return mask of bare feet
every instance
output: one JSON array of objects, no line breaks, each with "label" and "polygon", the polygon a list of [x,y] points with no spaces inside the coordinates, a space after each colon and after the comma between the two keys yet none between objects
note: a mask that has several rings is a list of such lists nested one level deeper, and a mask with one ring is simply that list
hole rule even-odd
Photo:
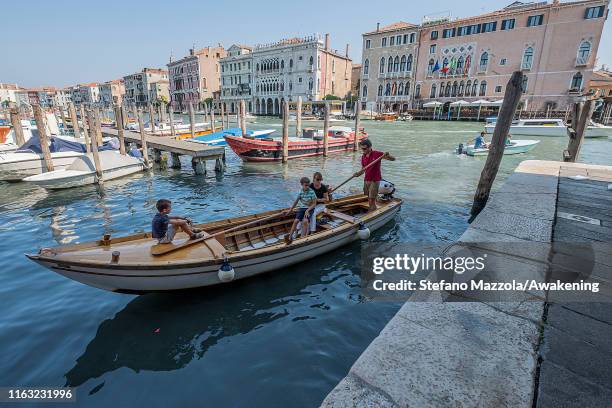
[{"label": "bare feet", "polygon": [[285,243],[288,245],[292,243],[292,239],[290,234],[286,234],[284,237]]}]

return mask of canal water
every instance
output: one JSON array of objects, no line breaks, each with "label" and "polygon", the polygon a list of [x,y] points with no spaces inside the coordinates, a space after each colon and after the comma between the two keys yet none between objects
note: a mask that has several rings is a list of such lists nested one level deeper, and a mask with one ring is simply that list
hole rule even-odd
[{"label": "canal water", "polygon": [[[27,260],[22,254],[37,251],[40,247],[99,239],[105,232],[116,236],[149,229],[157,198],[173,199],[173,211],[201,222],[289,206],[299,187],[299,177],[321,170],[327,183],[335,186],[359,168],[359,157],[351,153],[289,161],[288,165],[244,163],[228,150],[226,172],[220,177],[211,169],[206,177],[195,177],[186,159],[182,170],[159,170],[105,183],[104,188],[87,187],[49,193],[25,184],[0,184],[0,232],[2,252],[0,259],[0,297],[3,311],[0,315],[1,386],[78,386],[78,406],[94,407],[123,406],[167,407],[172,406],[317,406],[400,307],[397,303],[370,301],[361,296],[356,259],[360,256],[360,243],[351,244],[315,260],[224,288],[139,296],[111,293],[91,288],[64,278]],[[454,147],[475,137],[482,124],[437,122],[383,123],[364,121],[376,149],[392,152],[398,161],[384,163],[383,176],[394,183],[405,202],[397,219],[372,235],[372,240],[403,242],[444,242],[454,240],[465,230],[472,196],[485,159],[454,155]],[[541,143],[531,153],[504,157],[497,185],[524,159],[560,159],[566,140],[541,137]],[[612,140],[586,140],[582,161],[612,165]],[[248,126],[255,129],[282,129],[278,119],[259,119]],[[342,189],[345,195],[360,186],[355,180]]]}]

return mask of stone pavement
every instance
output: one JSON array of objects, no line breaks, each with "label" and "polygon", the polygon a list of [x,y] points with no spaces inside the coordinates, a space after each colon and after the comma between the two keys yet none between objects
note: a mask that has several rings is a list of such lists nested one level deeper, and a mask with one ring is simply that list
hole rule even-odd
[{"label": "stone pavement", "polygon": [[[610,303],[549,304],[544,292],[525,293],[526,299],[500,302],[483,299],[469,302],[445,292],[431,293],[429,301],[407,302],[354,364],[347,375],[322,402],[323,407],[401,406],[428,407],[514,407],[551,406],[612,406],[610,395],[612,369],[610,331]],[[608,176],[609,167],[525,160],[490,199],[486,207],[460,238],[460,242],[483,246],[495,253],[496,274],[500,277],[547,277],[550,272],[549,260],[554,231],[559,240],[566,235],[573,243],[574,233],[592,242],[593,237],[603,237],[601,231],[564,214],[561,222],[557,212],[557,193],[561,196],[560,207],[586,217],[596,215],[604,219],[599,199],[585,198],[599,212],[577,213],[573,206],[585,204],[572,202],[574,186],[560,181],[559,172],[582,173],[592,171],[590,178]],[[593,274],[588,278],[609,285],[610,281],[609,244],[604,244],[594,251]],[[571,259],[575,254],[562,254],[568,248],[561,245],[560,254],[553,254],[553,262],[563,263],[566,255]],[[612,197],[612,192],[598,191],[605,198]],[[601,300],[612,292],[606,287]]]}]

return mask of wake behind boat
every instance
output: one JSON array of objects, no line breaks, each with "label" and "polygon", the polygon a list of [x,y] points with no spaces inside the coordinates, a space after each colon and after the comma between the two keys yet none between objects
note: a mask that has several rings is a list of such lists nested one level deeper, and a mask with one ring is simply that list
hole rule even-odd
[{"label": "wake behind boat", "polygon": [[[27,177],[22,181],[31,183],[47,189],[62,189],[94,184],[98,182],[94,161],[92,152],[76,158],[70,165],[63,169],[53,171]],[[145,168],[145,164],[141,158],[137,158],[127,155],[122,155],[116,151],[100,151],[99,156],[102,172],[102,180],[106,181],[143,171]]]},{"label": "wake behind boat", "polygon": [[[107,237],[97,241],[41,249],[38,254],[26,255],[32,260],[66,277],[94,287],[117,292],[141,292],[174,290],[217,285],[234,280],[243,279],[286,267],[310,259],[367,236],[365,228],[374,231],[393,219],[401,207],[402,201],[398,199],[379,200],[377,210],[368,212],[368,197],[360,195],[335,200],[328,204],[325,216],[328,221],[318,225],[315,233],[286,244],[283,239],[295,217],[279,210],[206,223],[197,226],[210,234],[198,242],[189,243],[186,235],[180,232],[172,244],[160,244],[147,233],[111,239]],[[158,255],[153,255],[160,245],[176,246],[176,250]]]}]

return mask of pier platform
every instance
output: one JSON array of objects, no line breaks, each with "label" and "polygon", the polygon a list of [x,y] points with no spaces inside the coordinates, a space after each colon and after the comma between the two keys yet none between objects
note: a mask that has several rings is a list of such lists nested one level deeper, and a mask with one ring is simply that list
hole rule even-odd
[{"label": "pier platform", "polygon": [[[149,149],[153,149],[155,162],[158,162],[161,158],[161,152],[169,152],[172,158],[172,167],[176,168],[180,167],[180,156],[190,156],[196,174],[206,174],[206,161],[211,160],[215,160],[215,171],[223,171],[224,167],[225,150],[224,147],[212,146],[208,146],[201,143],[194,143],[183,140],[177,140],[169,137],[146,135],[146,141]],[[141,138],[139,133],[127,131],[124,131],[124,138],[126,143],[135,143],[141,146]],[[106,137],[118,137],[118,131],[113,128],[102,128],[102,134]]]},{"label": "pier platform", "polygon": [[[321,404],[325,407],[398,406],[432,407],[450,406],[471,407],[556,407],[612,406],[612,322],[612,190],[612,167],[547,161],[523,161],[490,200],[485,208],[458,240],[461,244],[486,247],[491,254],[487,262],[495,264],[497,276],[509,279],[546,278],[557,273],[574,274],[587,282],[597,282],[601,289],[587,300],[578,298],[571,301],[546,291],[527,291],[524,298],[510,301],[493,301],[458,298],[456,294],[442,291],[429,294],[429,298],[418,298],[416,293],[404,305],[353,365],[348,374],[330,393]],[[586,252],[571,250],[577,245],[584,245]],[[589,273],[584,276],[584,263],[589,265]]]}]

